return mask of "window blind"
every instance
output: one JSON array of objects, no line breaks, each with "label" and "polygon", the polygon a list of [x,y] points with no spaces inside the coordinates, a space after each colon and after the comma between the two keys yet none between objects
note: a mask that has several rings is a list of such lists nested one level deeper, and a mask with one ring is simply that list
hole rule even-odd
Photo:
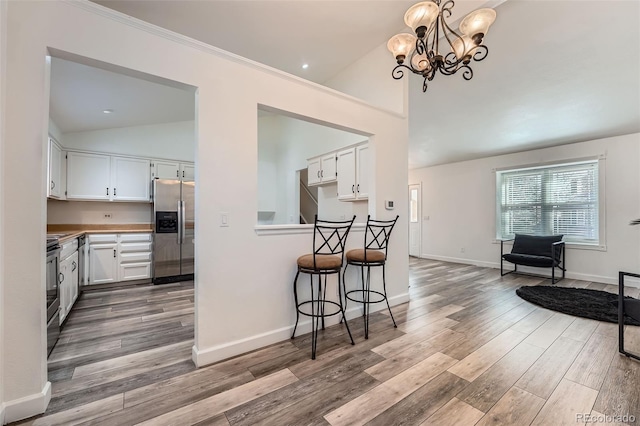
[{"label": "window blind", "polygon": [[565,241],[592,244],[599,244],[598,161],[594,161],[535,168],[497,172],[497,210],[498,238],[511,238],[516,233],[536,235],[544,235],[561,234],[565,235]]}]

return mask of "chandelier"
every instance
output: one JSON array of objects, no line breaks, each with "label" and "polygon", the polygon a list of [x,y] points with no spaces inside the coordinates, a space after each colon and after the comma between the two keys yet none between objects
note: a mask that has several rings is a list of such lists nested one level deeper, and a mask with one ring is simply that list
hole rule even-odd
[{"label": "chandelier", "polygon": [[[398,64],[392,71],[393,78],[399,81],[404,75],[404,68],[423,77],[423,93],[427,90],[428,81],[432,81],[437,72],[446,75],[452,75],[463,69],[462,75],[465,80],[470,80],[473,76],[473,71],[469,65],[472,59],[476,61],[482,61],[488,54],[488,49],[482,42],[488,31],[489,26],[495,21],[496,13],[493,9],[487,8],[479,9],[469,13],[459,24],[459,33],[450,28],[444,19],[451,17],[454,1],[450,0],[445,2],[441,5],[441,0],[430,0],[415,4],[407,10],[404,17],[405,23],[412,28],[416,35],[405,33],[397,34],[390,39],[387,46],[392,53]],[[443,44],[447,52],[440,50]]]}]

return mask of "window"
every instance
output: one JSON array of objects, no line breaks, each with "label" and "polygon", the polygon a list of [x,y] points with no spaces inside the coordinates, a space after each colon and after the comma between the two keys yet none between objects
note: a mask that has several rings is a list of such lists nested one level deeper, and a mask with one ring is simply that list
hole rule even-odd
[{"label": "window", "polygon": [[564,241],[599,245],[599,211],[598,160],[584,162],[497,172],[497,238],[512,238],[515,233],[539,235],[564,234]]}]

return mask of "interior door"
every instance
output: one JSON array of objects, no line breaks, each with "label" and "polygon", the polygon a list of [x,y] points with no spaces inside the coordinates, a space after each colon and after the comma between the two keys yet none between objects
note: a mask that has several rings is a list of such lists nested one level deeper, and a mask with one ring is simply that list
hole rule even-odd
[{"label": "interior door", "polygon": [[410,256],[420,257],[421,247],[421,184],[409,185],[409,252]]},{"label": "interior door", "polygon": [[195,183],[191,182],[183,181],[182,186],[182,198],[184,205],[184,236],[182,240],[182,249],[181,274],[193,274],[194,272],[195,249],[194,240],[195,236],[194,232],[195,224]]}]

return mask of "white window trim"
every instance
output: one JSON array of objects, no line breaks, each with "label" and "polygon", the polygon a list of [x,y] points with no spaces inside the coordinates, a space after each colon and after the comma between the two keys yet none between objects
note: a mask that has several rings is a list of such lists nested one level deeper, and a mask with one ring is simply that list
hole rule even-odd
[{"label": "white window trim", "polygon": [[500,227],[498,216],[499,209],[497,196],[499,192],[497,177],[497,173],[515,170],[519,170],[557,166],[565,164],[572,164],[583,162],[598,161],[598,190],[599,242],[595,244],[572,242],[566,242],[566,248],[569,249],[607,251],[606,236],[606,154],[587,157],[565,159],[547,162],[533,163],[521,165],[497,168],[491,169],[492,173],[494,188],[494,236],[497,237],[491,243],[499,244],[501,239],[497,238]]}]

